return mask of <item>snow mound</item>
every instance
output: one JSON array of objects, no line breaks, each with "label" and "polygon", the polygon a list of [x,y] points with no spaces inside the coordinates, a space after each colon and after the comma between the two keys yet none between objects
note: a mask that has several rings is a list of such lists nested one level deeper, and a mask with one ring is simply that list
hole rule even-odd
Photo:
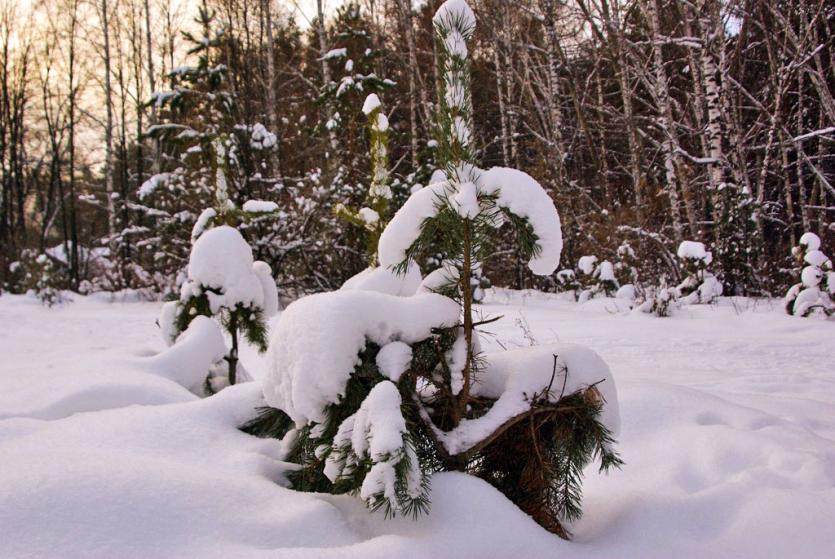
[{"label": "snow mound", "polygon": [[187,388],[191,388],[200,385],[205,379],[209,370],[213,364],[223,359],[227,351],[223,335],[217,322],[205,316],[197,316],[191,322],[186,330],[180,335],[172,346],[163,352],[147,360],[148,370],[170,379]]},{"label": "snow mound", "polygon": [[312,295],[298,300],[287,307],[275,327],[267,357],[269,371],[264,381],[264,393],[268,404],[284,411],[300,426],[312,422],[321,423],[325,419],[323,411],[326,406],[338,402],[354,369],[358,356],[369,340],[381,346],[393,341],[412,344],[430,337],[432,328],[455,325],[459,319],[459,306],[449,298],[433,294],[422,294],[409,297],[399,297],[370,291],[341,290],[335,292]]}]

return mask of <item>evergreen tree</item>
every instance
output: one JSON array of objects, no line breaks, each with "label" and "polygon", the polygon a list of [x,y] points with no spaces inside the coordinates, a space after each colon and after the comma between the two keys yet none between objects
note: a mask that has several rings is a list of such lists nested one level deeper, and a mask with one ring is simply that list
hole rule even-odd
[{"label": "evergreen tree", "polygon": [[495,255],[492,242],[503,223],[514,228],[532,273],[549,276],[558,265],[562,244],[559,217],[550,198],[535,180],[516,169],[494,168],[484,171],[476,166],[472,137],[467,43],[475,28],[475,17],[464,0],[448,0],[435,15],[440,82],[437,138],[446,176],[413,194],[382,231],[378,248],[379,266],[404,272],[436,245],[453,258],[427,276],[414,296],[399,297],[370,290],[342,290],[302,298],[288,307],[277,325],[272,342],[273,360],[263,387],[270,407],[242,428],[259,436],[288,437],[288,460],[300,466],[288,476],[297,490],[358,493],[371,509],[383,509],[389,514],[416,514],[428,508],[428,474],[440,470],[465,470],[490,482],[549,530],[567,538],[562,521],[579,518],[582,469],[597,458],[603,470],[622,463],[615,452],[610,410],[616,398],[608,368],[592,351],[575,347],[538,348],[486,355],[479,350],[473,283],[481,261]]}]

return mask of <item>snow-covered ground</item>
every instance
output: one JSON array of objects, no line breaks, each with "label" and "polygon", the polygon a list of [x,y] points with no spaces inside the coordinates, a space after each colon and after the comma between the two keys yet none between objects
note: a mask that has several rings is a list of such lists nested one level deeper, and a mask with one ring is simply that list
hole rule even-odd
[{"label": "snow-covered ground", "polygon": [[[122,558],[189,557],[464,557],[773,558],[826,557],[835,546],[835,322],[787,317],[775,303],[723,298],[718,305],[689,308],[666,320],[643,314],[618,314],[604,301],[594,300],[582,306],[545,294],[498,292],[481,309],[505,318],[489,326],[495,337],[485,339],[486,349],[559,341],[586,344],[606,358],[618,383],[622,424],[619,449],[626,463],[624,469],[602,477],[590,468],[585,482],[585,517],[574,525],[575,541],[567,543],[545,532],[485,483],[457,473],[434,476],[432,513],[416,522],[406,519],[385,520],[351,497],[302,494],[281,487],[282,471],[277,442],[251,438],[235,428],[261,400],[258,383],[241,384],[204,401],[150,370],[148,357],[164,348],[154,321],[160,304],[112,303],[89,297],[49,310],[28,297],[0,296],[0,557]],[[244,351],[245,366],[257,377],[263,374],[263,362],[253,351]]]}]

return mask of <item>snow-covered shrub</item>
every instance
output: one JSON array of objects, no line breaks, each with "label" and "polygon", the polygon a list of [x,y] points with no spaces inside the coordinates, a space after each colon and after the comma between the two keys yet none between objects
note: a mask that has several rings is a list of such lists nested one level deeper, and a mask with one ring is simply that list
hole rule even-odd
[{"label": "snow-covered shrub", "polygon": [[[586,282],[587,287],[579,294],[578,302],[583,303],[597,296],[613,297],[619,288],[619,284],[615,274],[614,267],[610,262],[605,260],[595,265],[591,264],[591,258],[596,263],[596,257],[584,257],[580,259],[579,266],[584,275],[588,278]],[[593,265],[591,273],[586,272]]]},{"label": "snow-covered shrub", "polygon": [[789,289],[784,298],[784,307],[788,313],[797,316],[807,317],[819,310],[828,316],[835,315],[835,274],[831,260],[820,249],[820,240],[818,236],[808,231],[800,238],[800,246],[793,249],[793,254],[803,267],[800,273],[800,283],[795,284]]},{"label": "snow-covered shrub", "polygon": [[379,238],[379,266],[404,274],[440,241],[448,258],[425,278],[412,297],[352,288],[301,298],[288,307],[278,322],[270,344],[264,394],[268,407],[242,428],[250,433],[282,438],[287,460],[300,466],[287,474],[295,489],[358,494],[370,508],[393,514],[417,514],[428,507],[428,474],[440,470],[462,470],[487,480],[550,531],[567,537],[562,521],[579,517],[582,468],[598,458],[604,470],[621,463],[613,448],[618,414],[616,389],[606,364],[590,349],[566,345],[527,348],[504,353],[481,354],[473,308],[475,293],[473,282],[482,261],[493,255],[491,241],[503,223],[514,227],[530,271],[541,276],[551,275],[558,265],[563,244],[559,216],[549,196],[531,176],[506,168],[478,169],[473,155],[467,45],[475,26],[474,14],[464,0],[447,0],[435,15],[440,82],[438,128],[445,177],[413,193],[391,220]]},{"label": "snow-covered shrub", "polygon": [[182,285],[179,300],[163,306],[159,322],[164,340],[171,344],[197,316],[214,317],[222,326],[231,339],[231,347],[225,358],[228,364],[225,378],[211,381],[208,388],[215,389],[226,382],[234,385],[239,377],[240,369],[238,355],[240,334],[261,351],[265,351],[267,347],[265,319],[275,314],[278,306],[277,291],[269,268],[264,262],[254,262],[251,249],[238,231],[230,226],[219,226],[202,233],[195,242],[190,257],[186,281]]},{"label": "snow-covered shrub", "polygon": [[640,262],[636,253],[632,246],[628,241],[623,241],[616,251],[617,256],[617,260],[615,264],[615,274],[618,281],[621,285],[631,284],[636,285],[639,281],[639,273],[638,269]]},{"label": "snow-covered shrub", "polygon": [[9,270],[11,274],[15,290],[34,295],[44,304],[50,307],[65,300],[62,294],[62,287],[66,285],[66,279],[50,257],[45,253],[40,253],[31,249],[25,249],[21,252],[19,260],[11,263]]},{"label": "snow-covered shrub", "polygon": [[564,269],[559,271],[554,275],[555,279],[554,278],[555,287],[557,292],[569,292],[573,293],[576,299],[578,290],[580,286],[575,271],[570,269]]},{"label": "snow-covered shrub", "polygon": [[659,317],[669,317],[672,313],[680,304],[680,300],[681,294],[678,288],[668,286],[665,278],[662,277],[659,286],[649,288],[643,301],[637,308],[639,311],[653,314]]},{"label": "snow-covered shrub", "polygon": [[683,241],[678,248],[677,254],[683,271],[684,279],[676,288],[680,295],[682,304],[709,304],[723,293],[723,287],[721,283],[707,268],[712,262],[712,253],[706,250],[703,243],[691,241]]}]

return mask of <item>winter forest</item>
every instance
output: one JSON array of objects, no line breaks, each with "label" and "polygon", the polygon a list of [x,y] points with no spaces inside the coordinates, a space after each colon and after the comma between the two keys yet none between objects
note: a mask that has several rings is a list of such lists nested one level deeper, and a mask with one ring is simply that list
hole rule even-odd
[{"label": "winter forest", "polygon": [[831,523],[835,510],[835,271],[830,256],[835,248],[835,5],[822,0],[0,0],[0,482],[0,557],[416,557],[819,558],[835,547]]}]

